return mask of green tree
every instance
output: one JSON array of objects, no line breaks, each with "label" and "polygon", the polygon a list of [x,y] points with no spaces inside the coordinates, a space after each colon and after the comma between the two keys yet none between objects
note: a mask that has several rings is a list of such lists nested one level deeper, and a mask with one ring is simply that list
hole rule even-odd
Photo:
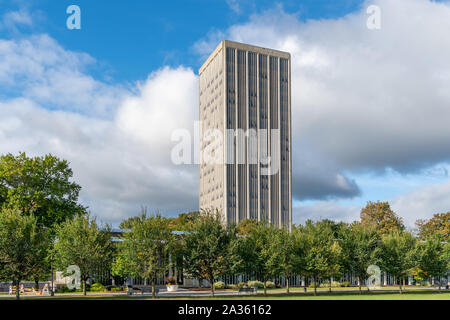
[{"label": "green tree", "polygon": [[86,295],[86,282],[90,276],[98,267],[109,268],[111,264],[114,247],[113,248],[112,238],[109,226],[102,228],[99,227],[95,218],[91,219],[90,214],[85,213],[77,215],[74,219],[69,219],[56,227],[56,242],[54,246],[54,258],[56,267],[63,271],[71,265],[75,265],[80,268],[82,284],[83,284],[83,294]]},{"label": "green tree", "polygon": [[444,241],[444,237],[438,233],[434,235],[429,237],[423,242],[419,243],[418,248],[418,266],[423,273],[430,277],[433,277],[439,281],[439,293],[441,288],[441,277],[445,276],[448,271],[450,267],[450,256],[448,250],[448,245]]},{"label": "green tree", "polygon": [[39,281],[43,280],[44,281],[48,280],[49,276],[51,273],[51,261],[50,261],[52,246],[52,237],[48,229],[45,229],[45,227],[40,227],[41,231],[45,230],[45,239],[42,239],[40,250],[37,250],[33,256],[34,260],[33,264],[33,269],[31,275],[32,280],[34,280],[36,290],[39,290]]},{"label": "green tree", "polygon": [[294,264],[294,270],[295,274],[302,275],[309,275],[306,269],[306,260],[307,258],[306,253],[308,242],[306,241],[307,237],[303,234],[304,230],[304,226],[300,225],[294,225],[292,229],[292,241],[294,242],[293,246]]},{"label": "green tree", "polygon": [[419,233],[419,237],[422,239],[426,239],[436,234],[440,234],[445,241],[449,241],[450,237],[450,212],[439,214],[434,214],[432,218],[428,220],[417,220],[416,223]]},{"label": "green tree", "polygon": [[70,181],[73,175],[73,173],[67,161],[59,159],[51,155],[47,155],[43,157],[28,158],[24,152],[16,156],[9,154],[0,157],[0,207],[17,209],[23,214],[29,215],[34,214],[40,224],[46,227],[51,227],[55,224],[61,223],[84,210],[77,202],[81,187],[75,183]]},{"label": "green tree", "polygon": [[130,276],[132,272],[129,268],[129,263],[126,258],[127,257],[124,257],[121,250],[120,249],[120,245],[119,243],[118,248],[119,250],[114,258],[114,262],[113,262],[111,267],[112,273],[113,276],[117,276],[122,278],[126,278]]},{"label": "green tree", "polygon": [[236,254],[239,258],[240,261],[238,270],[243,273],[254,274],[259,274],[264,284],[264,294],[267,295],[267,289],[266,282],[276,276],[280,275],[282,272],[282,263],[281,259],[283,256],[279,247],[278,247],[273,244],[277,241],[284,241],[279,235],[279,230],[272,225],[264,222],[260,222],[258,223],[250,224],[247,234],[240,237],[239,244],[236,249]]},{"label": "green tree", "polygon": [[193,224],[196,219],[200,216],[200,212],[194,211],[196,212],[183,213],[179,214],[177,218],[172,218],[168,220],[170,220],[170,224],[171,230],[176,231],[186,231],[189,227],[189,226]]},{"label": "green tree", "polygon": [[395,277],[399,283],[400,294],[402,291],[402,282],[412,270],[414,266],[415,240],[411,233],[404,231],[394,231],[390,233],[382,235],[381,240],[379,254],[379,261],[381,269]]},{"label": "green tree", "polygon": [[273,239],[270,245],[269,255],[267,261],[269,270],[278,270],[284,276],[286,284],[286,293],[289,294],[290,286],[289,279],[295,272],[299,265],[299,262],[302,257],[302,248],[300,242],[296,241],[294,233],[290,233],[288,229],[280,229],[275,231]]},{"label": "green tree", "polygon": [[378,237],[375,229],[370,227],[365,227],[359,223],[356,222],[342,230],[342,241],[340,244],[342,248],[343,265],[346,271],[350,271],[358,277],[359,287],[360,294],[362,290],[361,285],[369,276],[367,270],[370,265],[376,263],[378,248]]},{"label": "green tree", "polygon": [[[131,229],[133,224],[139,221],[140,221],[141,217],[139,216],[132,216],[134,217],[130,217],[124,220],[119,224],[119,228],[122,229]],[[143,212],[146,212],[146,210],[143,210]]]},{"label": "green tree", "polygon": [[305,253],[304,258],[305,263],[304,268],[307,275],[312,276],[314,284],[314,295],[317,295],[317,282],[321,279],[328,279],[332,275],[339,273],[341,266],[339,265],[341,250],[341,248],[335,238],[335,234],[329,223],[325,221],[321,221],[314,223],[311,221],[307,221],[303,230],[302,235],[305,246]]},{"label": "green tree", "polygon": [[189,226],[184,238],[184,262],[185,270],[193,277],[199,279],[208,279],[210,283],[212,297],[215,293],[214,286],[215,281],[221,276],[226,274],[232,269],[232,244],[236,235],[235,226],[225,226],[218,211],[204,210],[196,220]]},{"label": "green tree", "polygon": [[361,217],[361,224],[365,226],[375,228],[380,235],[392,232],[397,230],[402,232],[405,228],[401,217],[397,216],[395,212],[390,208],[389,202],[382,202],[378,201],[376,202],[368,202],[366,206],[361,210],[360,219]]},{"label": "green tree", "polygon": [[156,294],[155,287],[158,274],[165,274],[170,265],[169,257],[171,244],[173,240],[169,224],[169,220],[159,215],[147,217],[145,212],[139,216],[129,225],[130,231],[123,235],[123,242],[119,243],[117,259],[113,266],[113,273],[122,277],[127,276],[139,277],[150,280],[152,287],[152,297],[155,298]]},{"label": "green tree", "polygon": [[254,219],[244,219],[240,221],[237,226],[237,231],[239,235],[248,235],[253,229],[257,227],[260,222]]},{"label": "green tree", "polygon": [[425,279],[429,278],[427,274],[421,269],[417,267],[416,267],[411,270],[411,274],[412,274],[415,280],[422,281],[427,280]]},{"label": "green tree", "polygon": [[18,290],[21,281],[33,276],[33,273],[42,261],[48,247],[49,237],[47,231],[38,225],[36,217],[33,215],[24,216],[20,214],[19,210],[7,209],[3,209],[0,214],[0,278],[7,280],[12,280],[16,288],[16,298],[20,300],[20,290]]}]

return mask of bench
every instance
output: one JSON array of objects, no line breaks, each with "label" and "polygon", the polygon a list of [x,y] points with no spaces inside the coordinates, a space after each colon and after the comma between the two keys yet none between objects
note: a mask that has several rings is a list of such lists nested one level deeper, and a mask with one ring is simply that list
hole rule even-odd
[{"label": "bench", "polygon": [[[147,286],[139,287],[134,287],[130,285],[128,285],[128,289],[127,293],[130,295],[131,295],[135,292],[133,291],[140,291],[142,295],[147,292],[148,293],[152,293],[152,287]],[[159,290],[159,288],[155,287],[155,294],[158,294]]]},{"label": "bench", "polygon": [[253,287],[248,287],[246,288],[240,288],[238,291],[239,294],[257,294],[257,288]]}]

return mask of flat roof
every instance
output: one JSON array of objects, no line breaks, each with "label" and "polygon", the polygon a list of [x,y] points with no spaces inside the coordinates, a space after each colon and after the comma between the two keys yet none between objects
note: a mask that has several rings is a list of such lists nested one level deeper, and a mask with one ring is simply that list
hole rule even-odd
[{"label": "flat roof", "polygon": [[247,44],[237,42],[228,40],[223,40],[216,48],[200,68],[199,71],[199,76],[214,58],[221,49],[225,48],[230,47],[247,51],[253,51],[264,54],[269,55],[276,56],[287,59],[290,59],[291,56],[290,53],[273,49],[266,48]]}]

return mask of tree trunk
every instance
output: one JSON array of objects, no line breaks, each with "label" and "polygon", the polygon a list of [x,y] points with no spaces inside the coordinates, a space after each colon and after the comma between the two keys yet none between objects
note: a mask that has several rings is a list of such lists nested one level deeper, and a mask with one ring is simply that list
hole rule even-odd
[{"label": "tree trunk", "polygon": [[362,286],[360,277],[358,277],[359,294],[361,295],[362,293]]},{"label": "tree trunk", "polygon": [[286,275],[286,293],[288,294],[290,293],[289,282],[289,277],[290,276]]},{"label": "tree trunk", "polygon": [[14,283],[15,282],[16,287],[16,300],[20,300],[20,280],[17,280],[15,281],[14,280],[13,285]]},{"label": "tree trunk", "polygon": [[267,294],[267,290],[266,283],[266,281],[267,283],[266,278],[264,278],[264,294],[266,297]]},{"label": "tree trunk", "polygon": [[153,277],[152,280],[152,299],[155,299],[156,297],[155,283],[155,279]]},{"label": "tree trunk", "polygon": [[441,278],[439,275],[438,279],[439,283],[438,284],[438,292],[441,293]]},{"label": "tree trunk", "polygon": [[35,277],[34,282],[35,280],[35,290],[38,291],[39,291],[40,287],[39,289],[39,277]]},{"label": "tree trunk", "polygon": [[86,296],[87,295],[86,280],[87,279],[83,279],[83,295]]},{"label": "tree trunk", "polygon": [[332,291],[332,288],[331,277],[329,280],[329,293],[333,292]]},{"label": "tree trunk", "polygon": [[402,283],[400,280],[399,284],[400,294],[402,294]]},{"label": "tree trunk", "polygon": [[317,280],[316,276],[313,277],[314,285],[314,296],[318,295],[317,294]]},{"label": "tree trunk", "polygon": [[210,278],[210,282],[211,292],[211,296],[214,297],[215,295],[214,279],[211,277]]}]

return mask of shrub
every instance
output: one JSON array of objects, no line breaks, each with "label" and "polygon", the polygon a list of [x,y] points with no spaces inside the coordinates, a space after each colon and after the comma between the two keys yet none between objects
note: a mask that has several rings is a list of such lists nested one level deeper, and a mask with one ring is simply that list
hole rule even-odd
[{"label": "shrub", "polygon": [[112,287],[111,290],[113,292],[123,291],[125,289],[121,287]]},{"label": "shrub", "polygon": [[332,281],[332,287],[340,287],[340,282],[336,281]]},{"label": "shrub", "polygon": [[267,281],[266,284],[266,288],[274,288],[276,287],[275,283],[271,281]]},{"label": "shrub", "polygon": [[105,291],[105,287],[100,283],[95,283],[90,286],[90,291],[95,292],[100,292]]},{"label": "shrub", "polygon": [[214,288],[217,289],[224,289],[225,287],[225,283],[221,281],[216,282],[214,284]]},{"label": "shrub", "polygon": [[[330,286],[330,282],[327,280],[324,281],[318,285],[318,287],[329,288]],[[331,283],[331,287],[339,287],[341,286],[340,282],[336,281],[332,281]]]},{"label": "shrub", "polygon": [[75,289],[70,289],[66,286],[58,288],[55,290],[59,293],[71,293],[75,292]]},{"label": "shrub", "polygon": [[263,282],[259,281],[255,280],[257,281],[248,281],[248,286],[254,288],[263,288],[264,286]]},{"label": "shrub", "polygon": [[351,283],[349,282],[343,282],[339,285],[342,287],[351,287]]},{"label": "shrub", "polygon": [[245,284],[246,286],[246,283],[245,282],[241,282],[237,284],[237,288],[240,289],[244,287]]},{"label": "shrub", "polygon": [[[56,291],[56,292],[61,293],[74,293],[83,292],[83,290],[81,286],[80,289],[70,289],[66,286],[55,289],[57,290]],[[86,284],[86,291],[90,291],[91,286],[88,284]]]}]

